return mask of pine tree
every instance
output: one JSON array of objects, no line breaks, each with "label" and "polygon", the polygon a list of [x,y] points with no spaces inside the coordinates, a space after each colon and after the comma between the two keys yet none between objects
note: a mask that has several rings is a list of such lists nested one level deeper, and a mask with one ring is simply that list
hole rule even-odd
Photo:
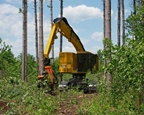
[{"label": "pine tree", "polygon": [[43,46],[44,48],[43,41],[43,0],[39,0],[39,71],[41,76],[44,68],[44,51]]},{"label": "pine tree", "polygon": [[122,36],[123,46],[125,43],[125,11],[124,4],[124,0],[121,0],[122,10]]},{"label": "pine tree", "polygon": [[118,7],[117,20],[118,18],[117,27],[117,36],[118,42],[118,46],[120,46],[120,40],[121,36],[120,38],[121,34],[121,0],[118,0]]},{"label": "pine tree", "polygon": [[[60,16],[62,19],[63,15],[63,0],[60,0]],[[62,35],[60,33],[60,52],[62,52],[62,46],[63,42]],[[60,79],[62,82],[62,72],[60,75]]]},{"label": "pine tree", "polygon": [[22,10],[23,16],[23,42],[22,45],[23,43],[22,52],[22,80],[27,81],[27,0],[23,0],[22,2],[23,8],[23,12]]},{"label": "pine tree", "polygon": [[[52,0],[50,0],[50,17],[51,23],[51,27],[52,29],[53,21],[53,5]],[[52,46],[52,63],[54,63],[54,43]]]},{"label": "pine tree", "polygon": [[37,19],[37,2],[38,1],[34,0],[34,7],[35,21],[35,43],[36,51],[36,55],[37,67],[36,66],[37,70],[38,75],[39,73],[39,66],[38,62],[39,64],[38,55],[38,32]]},{"label": "pine tree", "polygon": [[[112,40],[111,39],[111,0],[105,0],[105,38]],[[107,82],[107,86],[110,87],[111,86],[112,76],[111,74],[107,72],[106,75]],[[108,64],[109,63],[111,59],[110,60],[111,55],[110,54],[109,59],[106,60],[106,64]],[[107,51],[108,50],[110,49],[107,49],[107,46],[105,47]]]}]

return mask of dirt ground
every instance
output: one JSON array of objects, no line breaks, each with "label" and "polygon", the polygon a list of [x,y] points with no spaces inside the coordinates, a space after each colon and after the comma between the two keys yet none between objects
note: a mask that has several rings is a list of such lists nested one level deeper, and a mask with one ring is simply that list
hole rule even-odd
[{"label": "dirt ground", "polygon": [[[60,108],[56,110],[57,114],[58,115],[77,115],[76,112],[80,107],[81,106],[86,103],[83,102],[89,100],[92,98],[96,96],[96,92],[95,94],[84,94],[77,97],[73,97],[69,99],[61,101],[60,104]],[[1,115],[5,114],[9,109],[10,111],[10,107],[7,102],[1,101],[0,102],[0,115]],[[28,113],[26,114],[28,115]]]},{"label": "dirt ground", "polygon": [[10,105],[9,107],[7,102],[0,101],[0,115],[7,113],[5,112],[9,110],[10,110]]},{"label": "dirt ground", "polygon": [[[65,100],[60,103],[60,107],[57,111],[57,114],[60,115],[77,115],[76,112],[83,104],[87,104],[83,102],[87,100],[89,100],[93,97],[97,96],[95,95],[97,94],[84,94],[75,98],[73,96],[73,100],[74,101],[69,101],[72,100],[72,99],[69,100]],[[88,102],[87,105],[88,107]]]}]

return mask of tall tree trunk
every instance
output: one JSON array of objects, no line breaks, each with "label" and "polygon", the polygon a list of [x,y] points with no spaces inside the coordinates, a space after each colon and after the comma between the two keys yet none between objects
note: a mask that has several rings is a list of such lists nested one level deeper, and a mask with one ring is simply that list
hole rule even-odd
[{"label": "tall tree trunk", "polygon": [[120,46],[120,42],[121,30],[121,0],[118,0],[118,9],[117,20],[118,18],[117,27],[117,36],[118,42],[118,46]]},{"label": "tall tree trunk", "polygon": [[[106,0],[105,3],[105,36],[106,38],[111,40],[111,0]],[[111,86],[112,76],[111,74],[107,72],[106,74],[107,86],[110,87]],[[111,58],[111,54],[110,53],[109,59],[105,60],[108,61],[106,63],[108,64],[110,62]],[[106,46],[106,50],[109,50],[111,49],[107,49],[109,48]]]},{"label": "tall tree trunk", "polygon": [[[133,0],[133,14],[136,15],[136,0]],[[133,39],[137,39],[137,38],[134,34]]]},{"label": "tall tree trunk", "polygon": [[[50,17],[51,23],[51,27],[52,29],[53,21],[53,5],[52,0],[50,0]],[[52,46],[52,63],[54,63],[54,43]]]},{"label": "tall tree trunk", "polygon": [[134,14],[136,14],[136,0],[133,0],[133,6]]},{"label": "tall tree trunk", "polygon": [[[106,38],[105,29],[106,25],[105,24],[105,0],[103,0],[103,37]],[[106,67],[106,60],[104,60],[104,67]],[[105,48],[105,43],[104,45],[104,50]],[[105,73],[104,72],[104,74],[105,74]]]},{"label": "tall tree trunk", "polygon": [[44,51],[43,46],[44,48],[43,41],[43,0],[39,0],[39,68],[40,74],[41,76],[44,68],[44,61],[43,63],[44,59]]},{"label": "tall tree trunk", "polygon": [[23,43],[22,52],[22,80],[27,81],[27,0],[23,0],[22,2],[23,8],[23,42],[22,45]]},{"label": "tall tree trunk", "polygon": [[105,34],[106,38],[110,39],[111,41],[111,0],[106,0],[105,3]]},{"label": "tall tree trunk", "polygon": [[[60,17],[63,17],[63,0],[60,0]],[[62,36],[60,33],[60,52],[62,52],[62,45],[63,41]],[[62,76],[62,72],[60,75],[60,81],[64,80],[63,79]]]},{"label": "tall tree trunk", "polygon": [[[63,0],[60,0],[60,17],[63,17]],[[63,40],[62,39],[62,35],[60,33],[60,52],[62,52],[62,46]]]},{"label": "tall tree trunk", "polygon": [[103,27],[103,35],[105,39],[105,25],[106,27],[105,22],[105,0],[103,0],[103,19],[104,17],[103,24],[104,22]]},{"label": "tall tree trunk", "polygon": [[125,43],[125,11],[124,4],[124,0],[121,0],[122,10],[122,36],[123,46]]},{"label": "tall tree trunk", "polygon": [[37,74],[39,74],[39,65],[38,52],[38,32],[37,19],[37,2],[38,1],[34,0],[34,7],[35,21],[35,41],[36,55],[37,67],[36,66],[37,70]]}]

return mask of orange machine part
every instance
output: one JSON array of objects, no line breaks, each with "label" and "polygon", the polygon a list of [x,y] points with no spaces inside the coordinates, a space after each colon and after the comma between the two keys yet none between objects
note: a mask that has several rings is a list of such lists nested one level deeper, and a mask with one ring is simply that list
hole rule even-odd
[{"label": "orange machine part", "polygon": [[44,75],[40,75],[39,74],[38,79],[44,79],[46,77]]},{"label": "orange machine part", "polygon": [[[45,72],[46,70],[48,74],[51,82],[52,90],[54,87],[54,76],[53,71],[51,66],[45,66]],[[38,78],[39,79],[45,80],[45,78],[46,80],[45,75],[39,75]]]},{"label": "orange machine part", "polygon": [[53,71],[51,66],[45,66],[45,70],[47,71],[50,78],[50,80],[53,86],[54,84],[54,78]]}]

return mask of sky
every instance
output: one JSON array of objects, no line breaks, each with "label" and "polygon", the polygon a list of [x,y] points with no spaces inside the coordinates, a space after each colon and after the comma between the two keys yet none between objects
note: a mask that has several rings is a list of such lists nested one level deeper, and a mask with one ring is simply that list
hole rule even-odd
[{"label": "sky", "polygon": [[[63,5],[64,9],[63,10],[63,16],[67,18],[68,22],[70,25],[72,27],[79,37],[81,41],[84,46],[85,50],[93,53],[97,53],[98,50],[103,49],[103,43],[102,45],[103,35],[103,7],[102,0],[64,0]],[[19,13],[19,8],[22,8],[22,0],[0,0],[0,37],[4,41],[9,45],[12,45],[12,50],[15,56],[18,56],[22,51],[22,13]],[[28,53],[29,53],[35,56],[36,53],[35,48],[35,36],[34,11],[33,0],[28,0]],[[51,30],[50,17],[50,10],[47,6],[49,5],[49,0],[44,0],[43,7],[43,18],[44,44],[44,50]],[[111,7],[112,7],[111,11],[112,33],[112,38],[111,38],[114,43],[117,43],[117,0],[111,0],[112,4]],[[53,0],[53,19],[59,17],[60,11],[60,0]],[[66,52],[76,52],[74,48],[71,43],[66,40],[68,39],[63,38],[63,51]],[[125,0],[125,17],[126,17],[130,14],[131,10],[131,0]],[[55,56],[56,58],[59,54],[59,46],[60,42],[59,35],[58,33],[58,38],[55,42],[54,47]],[[50,56],[51,58],[51,52],[50,54],[49,58]],[[37,6],[37,10],[38,12],[38,8]]]}]

